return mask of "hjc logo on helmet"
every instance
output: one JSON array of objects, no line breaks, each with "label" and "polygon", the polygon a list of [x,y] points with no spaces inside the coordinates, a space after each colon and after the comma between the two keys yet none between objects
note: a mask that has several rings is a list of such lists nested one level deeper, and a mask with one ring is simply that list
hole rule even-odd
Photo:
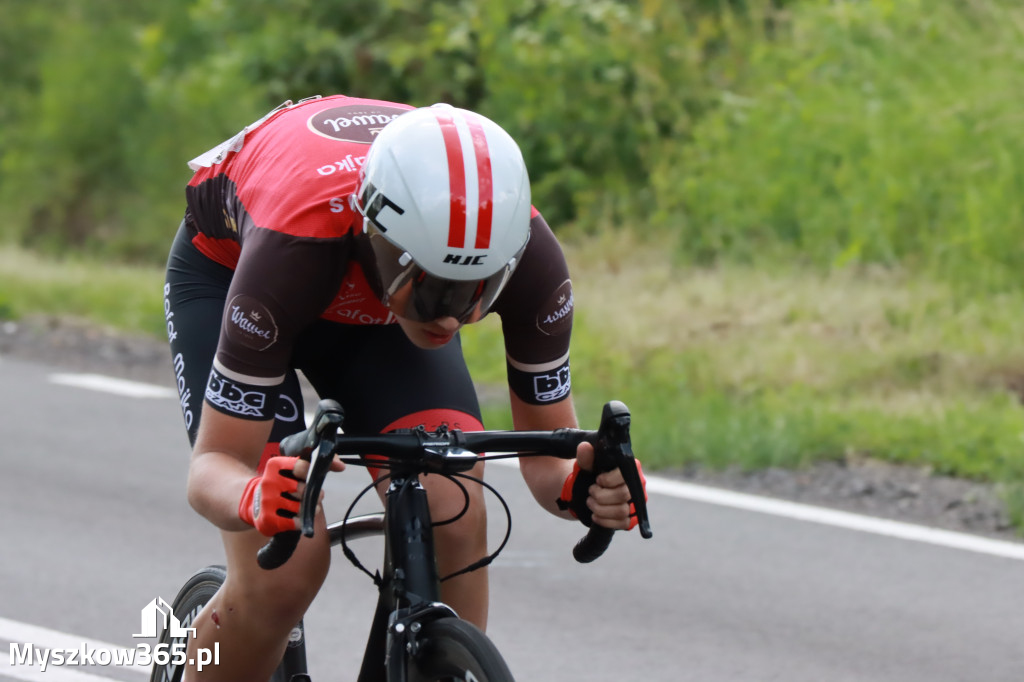
[{"label": "hjc logo on helmet", "polygon": [[458,265],[484,265],[483,260],[486,258],[487,254],[475,255],[467,255],[461,256],[457,254],[448,253],[442,262]]},{"label": "hjc logo on helmet", "polygon": [[[385,207],[393,210],[397,215],[401,216],[405,213],[404,209],[380,192],[372,183],[366,182],[360,200],[364,208],[364,216],[370,221],[382,232],[387,232],[387,227],[381,224],[378,217]],[[359,210],[357,206],[355,210]]]}]

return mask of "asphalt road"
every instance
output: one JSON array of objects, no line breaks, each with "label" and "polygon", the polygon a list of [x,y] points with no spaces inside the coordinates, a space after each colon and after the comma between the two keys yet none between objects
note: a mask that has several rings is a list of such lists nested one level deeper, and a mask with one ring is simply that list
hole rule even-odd
[{"label": "asphalt road", "polygon": [[[510,545],[492,568],[491,634],[520,680],[594,681],[607,680],[845,682],[1020,682],[1024,677],[1024,561],[915,542],[655,494],[650,502],[655,539],[643,542],[636,533],[619,536],[606,556],[592,565],[576,565],[569,552],[583,528],[551,518],[535,505],[514,468],[491,466],[488,479],[506,494],[515,518]],[[187,507],[183,491],[189,450],[174,397],[130,397],[53,382],[54,369],[4,358],[0,360],[0,542],[0,646],[35,644],[39,647],[86,640],[134,648],[142,608],[158,595],[170,601],[184,579],[198,567],[222,560],[218,534]],[[373,585],[338,553],[328,582],[306,619],[314,680],[353,680],[373,604]],[[143,681],[140,671],[98,666],[83,668],[12,665],[13,647],[7,659],[0,657],[0,679],[97,682],[100,678]],[[327,512],[338,516],[367,478],[361,471],[334,475],[327,486]],[[377,550],[372,539],[361,544],[366,562],[375,566]],[[501,519],[492,511],[497,539]]]}]

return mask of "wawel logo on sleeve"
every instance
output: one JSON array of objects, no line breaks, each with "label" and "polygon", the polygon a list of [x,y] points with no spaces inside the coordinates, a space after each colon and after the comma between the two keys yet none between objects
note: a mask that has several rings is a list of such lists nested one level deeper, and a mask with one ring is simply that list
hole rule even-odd
[{"label": "wawel logo on sleeve", "polygon": [[540,331],[549,336],[557,335],[571,328],[574,306],[574,298],[571,280],[565,280],[550,297],[541,310],[537,317],[537,326]]},{"label": "wawel logo on sleeve", "polygon": [[248,296],[240,295],[233,298],[228,304],[226,312],[226,331],[229,338],[255,350],[265,350],[276,342],[278,334],[278,328],[273,317],[265,306],[254,298]]}]

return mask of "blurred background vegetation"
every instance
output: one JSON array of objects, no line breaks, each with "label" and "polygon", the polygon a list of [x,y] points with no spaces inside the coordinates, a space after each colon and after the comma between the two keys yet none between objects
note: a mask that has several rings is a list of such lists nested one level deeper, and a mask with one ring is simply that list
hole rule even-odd
[{"label": "blurred background vegetation", "polygon": [[[1000,483],[1016,523],[1024,522],[1024,422],[1014,388],[1024,384],[1019,307],[1024,303],[1024,208],[1024,7],[1016,0],[382,0],[191,0],[133,3],[116,0],[1,0],[0,65],[5,87],[0,107],[0,239],[7,247],[0,271],[0,316],[16,316],[47,302],[12,293],[46,268],[37,258],[92,258],[156,272],[151,311],[132,314],[105,302],[80,311],[154,332],[160,330],[159,269],[183,209],[186,162],[285,100],[336,92],[427,105],[441,100],[480,111],[501,123],[522,145],[534,185],[534,200],[567,244],[582,297],[574,347],[577,393],[587,410],[613,394],[650,417],[637,425],[661,467],[686,463],[799,466],[813,460],[863,453]],[[485,328],[466,343],[479,377],[500,382],[498,331]],[[66,301],[94,272],[57,287]]]},{"label": "blurred background vegetation", "polygon": [[193,0],[171,3],[124,3],[119,0],[5,0],[0,59],[6,89],[0,107],[2,234],[9,241],[58,252],[72,247],[124,259],[159,262],[181,211],[187,161],[286,99],[339,92],[421,104],[445,101],[480,111],[500,121],[523,144],[539,205],[552,223],[651,231],[673,239],[681,259],[696,262],[794,260],[823,267],[852,263],[902,264],[986,286],[1016,286],[1024,257],[1020,236],[1024,136],[1017,134],[1024,100],[1024,51],[1020,3],[991,0],[788,0],[550,0],[495,0],[485,3],[454,0]]}]

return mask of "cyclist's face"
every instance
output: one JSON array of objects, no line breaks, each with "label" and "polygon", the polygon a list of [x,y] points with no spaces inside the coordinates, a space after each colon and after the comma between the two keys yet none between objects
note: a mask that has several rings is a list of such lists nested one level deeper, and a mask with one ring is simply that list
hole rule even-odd
[{"label": "cyclist's face", "polygon": [[[466,321],[460,322],[454,317],[439,317],[427,323],[417,322],[397,314],[394,314],[399,326],[413,344],[428,350],[446,345],[452,340],[463,325],[470,325],[478,321],[482,317],[479,304]],[[402,296],[408,296],[412,284],[398,290],[391,298],[396,302],[395,309],[402,309]]]},{"label": "cyclist's face", "polygon": [[462,326],[454,317],[447,317],[429,322],[418,322],[396,316],[398,323],[411,342],[418,347],[429,350],[439,348],[448,344]]},{"label": "cyclist's face", "polygon": [[[420,322],[426,322],[442,317],[452,316],[464,324],[471,323],[482,317],[481,310],[483,304],[480,293],[486,289],[486,282],[469,281],[460,283],[451,281],[447,282],[421,272],[419,279],[412,277],[387,297],[387,307],[397,316]],[[428,317],[436,314],[435,318]]]},{"label": "cyclist's face", "polygon": [[[482,316],[478,305],[469,318],[462,322],[453,317],[444,317],[428,322],[413,321],[396,314],[397,321],[407,336],[416,346],[426,349],[434,349],[442,347],[451,341],[455,334],[464,324],[468,324],[478,321]],[[406,301],[411,292],[412,284],[408,284],[392,294],[392,311],[404,309]]]}]

